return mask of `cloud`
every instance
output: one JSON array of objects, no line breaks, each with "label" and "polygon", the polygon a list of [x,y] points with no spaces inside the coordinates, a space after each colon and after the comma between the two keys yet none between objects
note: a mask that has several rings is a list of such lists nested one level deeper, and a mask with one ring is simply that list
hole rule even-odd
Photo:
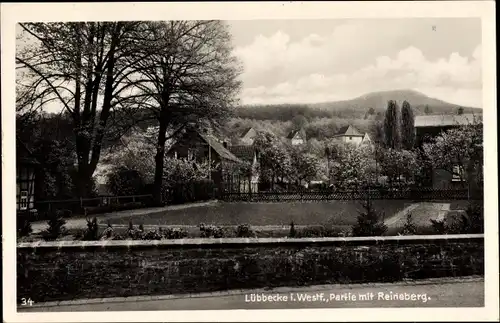
[{"label": "cloud", "polygon": [[[481,46],[477,46],[470,57],[456,52],[431,59],[427,58],[422,50],[414,46],[396,49],[397,41],[387,42],[390,46],[384,48],[380,40],[380,29],[374,30],[358,24],[346,24],[338,27],[326,36],[312,34],[299,40],[292,42],[290,36],[280,30],[270,37],[257,36],[252,44],[235,49],[235,53],[243,62],[245,69],[243,76],[244,87],[243,102],[248,104],[269,103],[284,103],[315,102],[347,99],[373,91],[400,89],[419,89],[428,95],[459,104],[477,106],[481,106]],[[392,39],[398,39],[402,32],[391,28],[383,36]]]}]

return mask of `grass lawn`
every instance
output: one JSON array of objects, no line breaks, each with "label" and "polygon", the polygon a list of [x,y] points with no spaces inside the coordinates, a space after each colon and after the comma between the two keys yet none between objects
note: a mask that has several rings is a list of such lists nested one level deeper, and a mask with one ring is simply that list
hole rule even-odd
[{"label": "grass lawn", "polygon": [[[148,215],[132,216],[110,219],[110,224],[128,224],[131,220],[134,224],[155,225],[192,225],[197,226],[201,223],[219,225],[232,225],[247,224],[259,226],[272,225],[289,225],[292,220],[297,225],[319,225],[350,226],[357,222],[357,217],[362,209],[360,201],[326,201],[324,202],[304,202],[250,203],[242,202],[230,203],[222,202],[208,206],[192,207],[184,209],[166,211]],[[374,207],[378,210],[385,213],[385,217],[389,217],[409,205],[410,201],[398,200],[375,200]]]}]

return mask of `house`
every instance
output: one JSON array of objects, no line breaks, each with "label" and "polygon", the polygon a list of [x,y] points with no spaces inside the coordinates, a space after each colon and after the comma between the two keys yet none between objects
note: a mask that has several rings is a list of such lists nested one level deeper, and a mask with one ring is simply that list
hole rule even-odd
[{"label": "house", "polygon": [[[189,128],[184,131],[181,137],[171,145],[166,153],[167,157],[183,159],[200,163],[208,162],[210,166],[210,170],[206,176],[213,180],[218,187],[223,184],[223,180],[228,175],[224,170],[232,166],[243,162],[228,150],[228,145],[224,142],[221,143],[217,138],[205,132],[193,128]],[[236,182],[236,174],[229,174],[233,177]]]},{"label": "house", "polygon": [[18,213],[29,212],[35,209],[35,178],[36,168],[40,165],[32,156],[32,154],[28,147],[18,139],[16,141],[16,197],[17,205],[16,209]]},{"label": "house", "polygon": [[288,139],[292,145],[301,145],[306,143],[306,139],[305,130],[304,132],[301,128],[300,130],[294,130],[289,133],[287,137],[287,141]]},{"label": "house", "polygon": [[349,143],[358,146],[371,144],[371,140],[368,133],[363,133],[351,125],[340,128],[341,129],[332,137],[345,143]]},{"label": "house", "polygon": [[416,146],[421,147],[425,143],[437,136],[442,132],[464,125],[473,123],[475,119],[481,120],[482,116],[471,114],[462,114],[460,115],[430,115],[416,116],[414,121]]},{"label": "house", "polygon": [[[460,115],[433,115],[415,116],[415,138],[416,146],[420,148],[426,143],[430,142],[434,138],[451,129],[467,125],[473,123],[475,119],[481,120],[481,115],[465,114]],[[426,185],[437,189],[458,188],[463,188],[464,182],[462,177],[458,175],[460,167],[457,165],[453,174],[448,171],[441,169],[431,168],[427,170],[428,183]]]},{"label": "house", "polygon": [[229,146],[229,150],[237,157],[244,162],[248,163],[251,167],[250,172],[247,176],[240,177],[239,192],[258,192],[258,185],[260,180],[259,161],[259,157],[258,150],[254,146],[242,145]]},{"label": "house", "polygon": [[253,145],[254,142],[256,137],[257,137],[257,131],[252,127],[248,127],[243,130],[239,139],[240,144],[242,145],[246,145],[250,146]]}]

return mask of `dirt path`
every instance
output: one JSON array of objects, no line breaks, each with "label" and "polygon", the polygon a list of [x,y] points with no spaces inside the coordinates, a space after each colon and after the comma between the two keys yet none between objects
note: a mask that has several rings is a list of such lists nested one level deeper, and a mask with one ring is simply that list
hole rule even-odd
[{"label": "dirt path", "polygon": [[[135,216],[146,216],[150,214],[160,213],[167,211],[185,209],[195,207],[205,206],[212,205],[217,203],[217,201],[209,201],[207,202],[193,203],[178,205],[171,205],[162,207],[158,207],[138,209],[107,213],[95,215],[99,224],[102,225],[106,225],[107,220],[120,218],[124,217]],[[85,228],[87,224],[85,217],[80,217],[76,218],[69,218],[64,226],[68,229]],[[47,221],[46,220],[42,221],[37,221],[32,223],[33,233],[38,233],[44,230],[47,226]]]},{"label": "dirt path", "polygon": [[398,212],[393,216],[385,220],[384,223],[390,228],[400,227],[405,223],[407,214],[411,213],[413,221],[418,225],[424,225],[429,224],[430,219],[443,220],[446,216],[450,210],[450,203],[438,203],[423,202],[419,203],[415,203],[410,205],[404,209]]}]

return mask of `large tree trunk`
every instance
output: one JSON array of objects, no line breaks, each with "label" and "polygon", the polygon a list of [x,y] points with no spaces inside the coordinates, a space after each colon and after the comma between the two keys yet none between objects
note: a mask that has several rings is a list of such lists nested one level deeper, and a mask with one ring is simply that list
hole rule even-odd
[{"label": "large tree trunk", "polygon": [[163,203],[162,189],[163,181],[164,157],[165,155],[165,146],[166,138],[167,122],[164,115],[165,115],[164,108],[160,113],[160,117],[159,134],[157,142],[157,151],[155,157],[155,169],[153,189],[153,193],[154,203],[158,205],[162,205]]}]

